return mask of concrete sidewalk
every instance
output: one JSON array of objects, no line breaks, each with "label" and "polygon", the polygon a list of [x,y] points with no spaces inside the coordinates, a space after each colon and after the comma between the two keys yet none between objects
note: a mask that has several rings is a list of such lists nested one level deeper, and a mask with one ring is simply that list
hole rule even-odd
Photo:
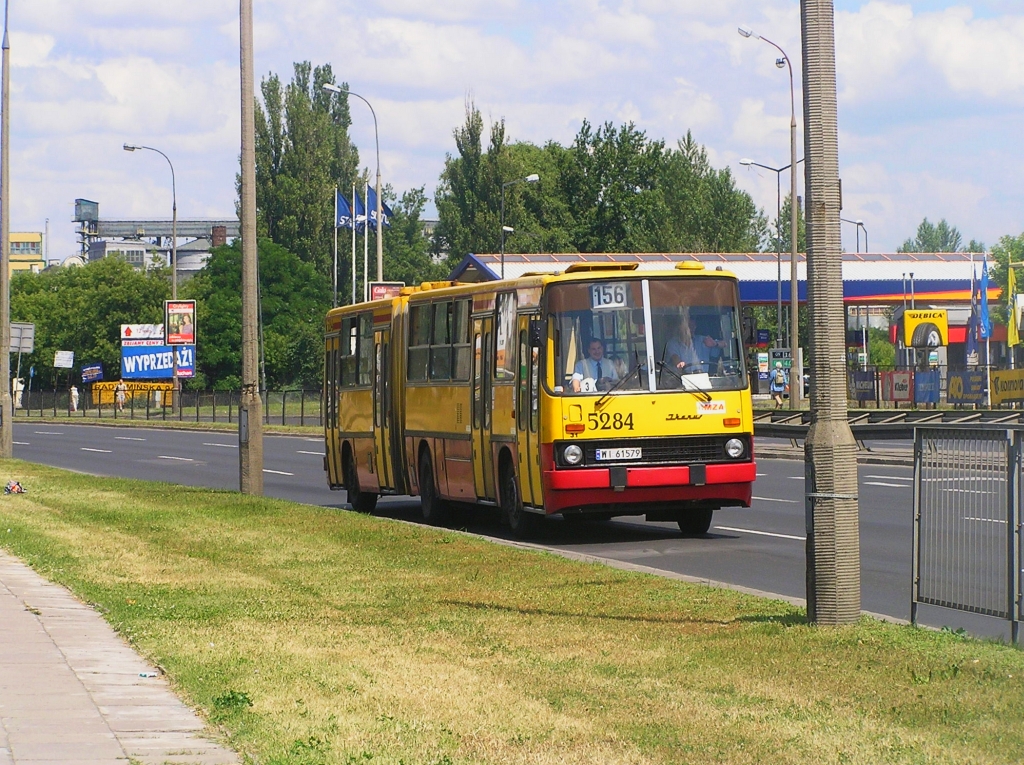
[{"label": "concrete sidewalk", "polygon": [[68,591],[41,578],[19,560],[0,550],[0,765],[126,765],[130,760],[151,765],[166,763],[221,765],[241,762],[234,753],[202,737],[206,724],[174,695],[164,677],[137,655],[94,610],[80,603]]}]

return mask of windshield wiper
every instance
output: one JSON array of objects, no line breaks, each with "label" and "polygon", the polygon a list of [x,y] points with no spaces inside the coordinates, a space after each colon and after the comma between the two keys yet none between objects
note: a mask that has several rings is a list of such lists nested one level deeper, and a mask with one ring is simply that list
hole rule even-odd
[{"label": "windshield wiper", "polygon": [[635,358],[637,359],[637,363],[629,373],[624,376],[599,398],[595,405],[595,409],[600,410],[608,398],[634,376],[638,375],[642,367],[642,363],[639,359],[639,355],[635,353]]},{"label": "windshield wiper", "polygon": [[684,380],[684,377],[675,369],[664,361],[656,361],[656,365],[661,369],[668,371],[678,379],[681,386],[681,390],[694,394],[703,401],[707,402],[712,399],[711,395],[702,389]]}]

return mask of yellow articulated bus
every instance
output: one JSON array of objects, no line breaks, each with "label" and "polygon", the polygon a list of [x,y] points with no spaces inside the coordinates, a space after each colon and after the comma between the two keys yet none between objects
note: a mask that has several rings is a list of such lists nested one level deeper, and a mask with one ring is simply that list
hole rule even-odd
[{"label": "yellow articulated bus", "polygon": [[514,280],[473,284],[433,283],[405,289],[396,297],[331,310],[326,318],[326,469],[330,488],[347,490],[350,504],[359,511],[372,511],[380,494],[420,495],[424,520],[443,524],[454,503],[497,506],[515,534],[526,534],[542,516],[609,518],[620,515],[644,515],[650,520],[677,522],[683,534],[705,534],[716,508],[749,505],[755,473],[751,396],[744,361],[737,278],[728,272],[710,271],[692,260],[667,271],[638,271],[636,265],[576,264],[560,274],[530,275]]}]

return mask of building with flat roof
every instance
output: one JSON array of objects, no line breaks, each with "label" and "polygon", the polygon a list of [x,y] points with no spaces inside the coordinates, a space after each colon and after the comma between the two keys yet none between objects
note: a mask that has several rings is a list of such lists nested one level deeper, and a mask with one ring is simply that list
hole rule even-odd
[{"label": "building with flat roof", "polygon": [[148,269],[154,265],[154,256],[158,259],[156,265],[161,266],[165,265],[162,256],[153,245],[137,240],[95,240],[89,243],[88,254],[88,261],[91,262],[108,257],[118,257],[127,262],[135,268],[141,270]]},{"label": "building with flat roof", "polygon": [[10,250],[8,254],[9,272],[10,277],[19,272],[40,273],[46,266],[43,249],[44,237],[41,232],[10,232]]}]

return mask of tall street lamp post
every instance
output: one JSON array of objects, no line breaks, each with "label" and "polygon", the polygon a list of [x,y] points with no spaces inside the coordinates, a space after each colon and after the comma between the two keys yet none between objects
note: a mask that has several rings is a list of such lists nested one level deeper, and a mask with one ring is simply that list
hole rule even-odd
[{"label": "tall street lamp post", "polygon": [[345,90],[334,84],[326,83],[321,87],[326,91],[338,94],[345,93],[349,96],[353,96],[363,101],[369,107],[373,117],[375,136],[376,158],[376,228],[377,282],[383,281],[383,255],[382,232],[382,194],[378,126],[375,112],[369,101],[363,96],[349,90]]},{"label": "tall street lamp post", "polygon": [[862,220],[855,220],[840,218],[840,221],[856,225],[856,229],[857,239],[856,250],[858,254],[860,251],[860,233],[862,229],[864,230],[865,246],[865,252],[870,252],[868,245],[868,235],[866,229]]},{"label": "tall street lamp post", "polygon": [[790,407],[797,410],[800,406],[803,373],[799,353],[798,308],[799,303],[798,286],[798,244],[797,177],[795,97],[793,70],[789,57],[779,45],[745,27],[738,27],[738,33],[745,38],[760,39],[777,49],[782,57],[776,60],[776,66],[780,68],[788,67],[790,83],[791,107],[790,143],[791,147],[791,271],[790,344],[792,364],[797,376],[797,382],[790,385]]},{"label": "tall street lamp post", "polygon": [[239,449],[240,491],[252,495],[263,495],[263,437],[262,404],[259,388],[258,365],[258,265],[256,232],[255,145],[255,99],[253,49],[253,0],[240,0],[241,191],[240,226],[242,241],[242,392],[239,408]]},{"label": "tall street lamp post", "polygon": [[[160,154],[167,162],[170,168],[172,181],[172,236],[171,267],[171,294],[172,300],[177,300],[177,258],[176,254],[177,246],[176,224],[177,220],[175,172],[171,161],[165,153],[158,149],[149,146],[133,145],[125,143],[122,148],[130,153],[138,150],[148,150]],[[172,366],[173,388],[172,408],[180,406],[180,391],[177,352],[177,348],[172,348]]]},{"label": "tall street lamp post", "polygon": [[2,45],[2,80],[0,98],[0,108],[2,112],[0,119],[0,289],[0,382],[0,458],[7,459],[13,457],[13,403],[11,393],[10,366],[10,226],[10,164],[9,160],[10,128],[10,50],[8,32],[8,3],[5,3],[4,31]]},{"label": "tall street lamp post", "polygon": [[514,229],[505,226],[505,189],[510,186],[523,182],[534,183],[539,181],[539,175],[534,173],[525,177],[502,183],[501,188],[501,206],[500,210],[501,222],[500,266],[501,274],[501,278],[504,279],[504,273],[505,237],[506,233],[511,233]]},{"label": "tall street lamp post", "polygon": [[[781,173],[790,168],[790,164],[778,169],[759,163],[747,158],[742,158],[739,164],[743,166],[755,166],[777,173],[777,212],[776,225],[777,277],[777,329],[776,342],[778,347],[783,347],[782,293],[781,282],[781,238],[782,234],[781,213]],[[799,162],[803,162],[802,158]]]}]

